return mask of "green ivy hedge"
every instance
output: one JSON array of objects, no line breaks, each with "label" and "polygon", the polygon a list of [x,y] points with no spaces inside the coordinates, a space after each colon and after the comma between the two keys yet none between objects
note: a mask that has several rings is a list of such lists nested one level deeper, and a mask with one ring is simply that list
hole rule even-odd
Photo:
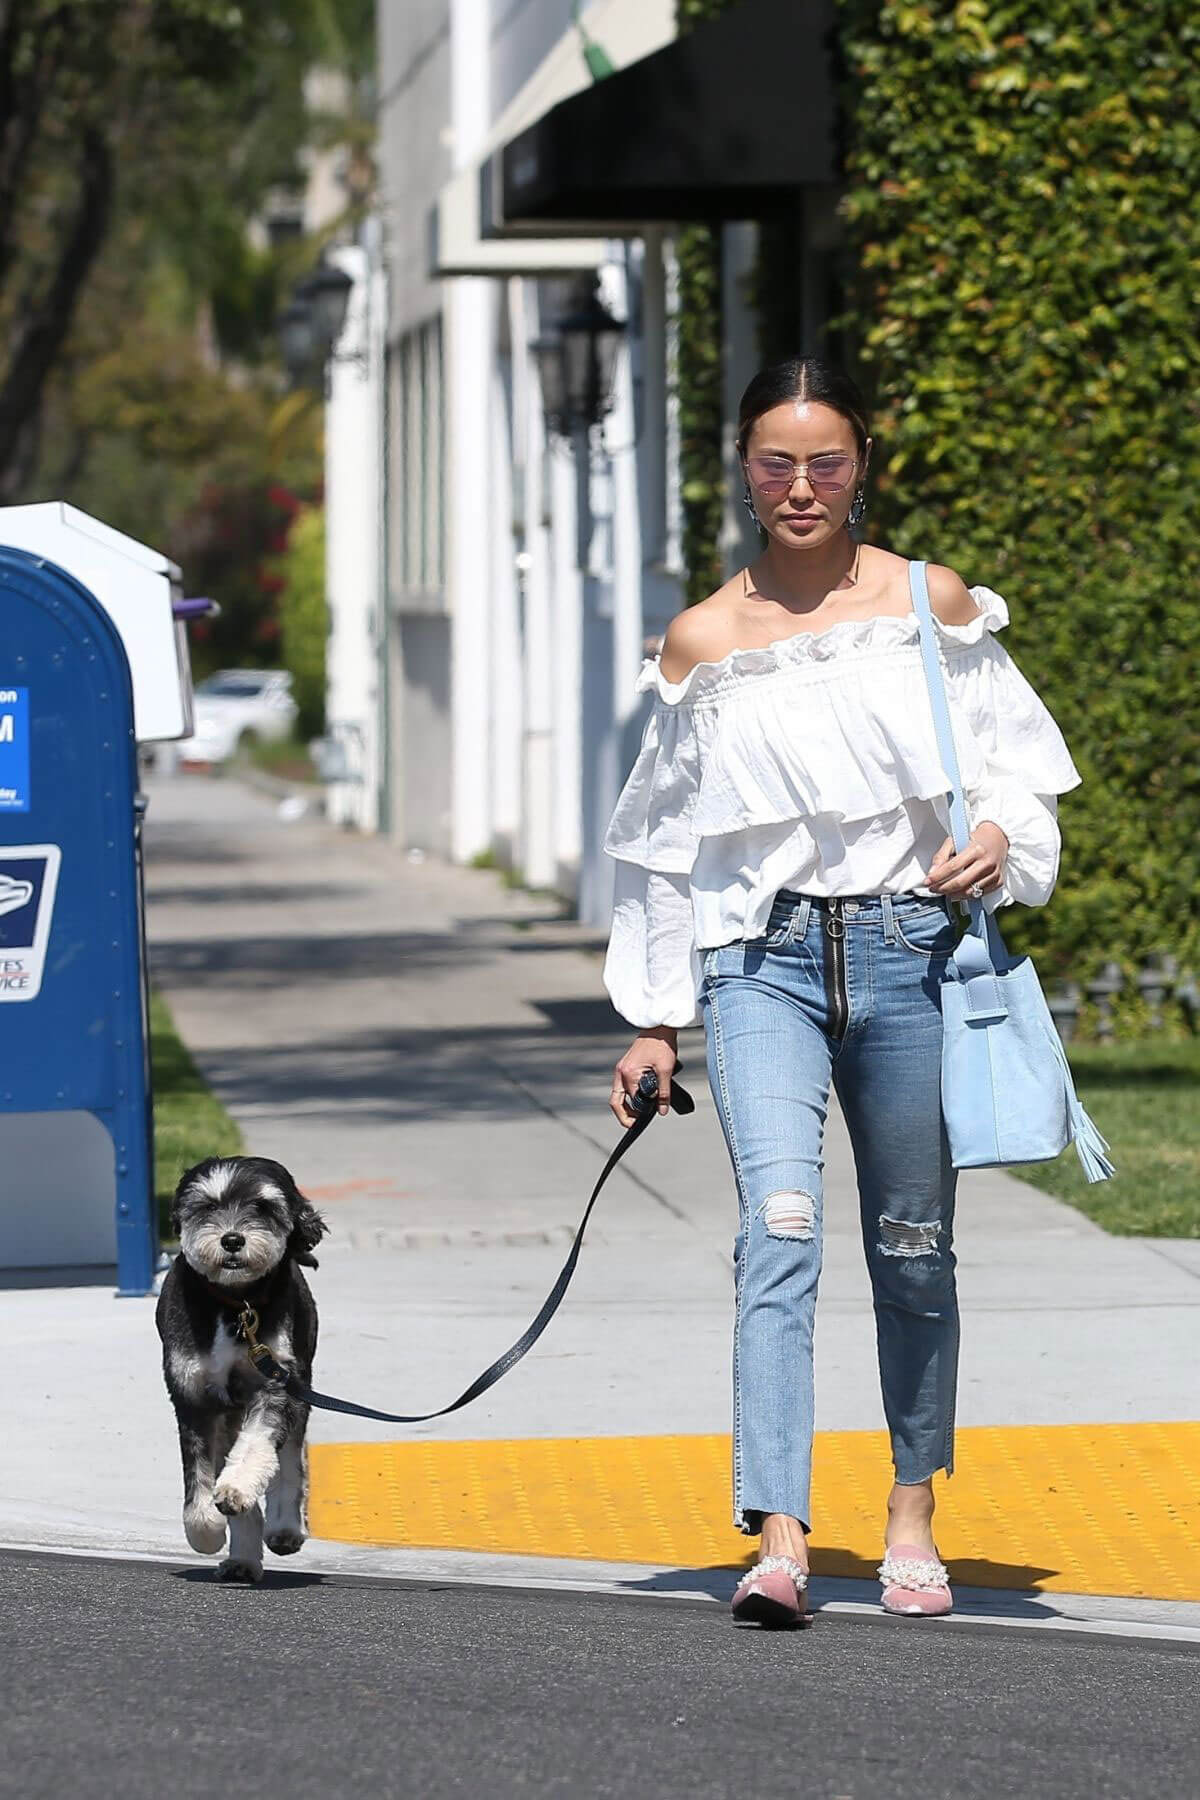
[{"label": "green ivy hedge", "polygon": [[[1036,948],[1043,973],[1085,976],[1112,956],[1132,971],[1148,952],[1168,950],[1200,969],[1200,540],[1188,507],[1200,483],[1200,344],[1195,327],[1200,285],[1200,16],[1191,5],[1147,0],[962,0],[958,5],[840,0],[846,65],[848,296],[843,329],[858,348],[882,452],[873,484],[871,533],[897,551],[947,563],[1008,597],[1014,617],[1004,640],[1058,718],[1085,783],[1059,803],[1066,847],[1058,892],[1046,911],[1005,910],[1004,927],[1015,946]],[[1132,1029],[1137,1004],[1117,1019]]]},{"label": "green ivy hedge", "polygon": [[326,646],[329,626],[325,579],[325,515],[323,507],[302,507],[292,525],[286,550],[279,561],[284,584],[280,602],[281,650],[284,666],[291,672],[293,696],[297,704],[296,733],[303,741],[322,733],[325,719]]},{"label": "green ivy hedge", "polygon": [[[719,226],[687,223],[676,232],[678,271],[678,378],[682,530],[686,601],[690,605],[704,598],[722,583],[723,567],[719,544],[723,509],[721,239]],[[680,36],[726,10],[732,0],[676,0],[676,18]]]}]

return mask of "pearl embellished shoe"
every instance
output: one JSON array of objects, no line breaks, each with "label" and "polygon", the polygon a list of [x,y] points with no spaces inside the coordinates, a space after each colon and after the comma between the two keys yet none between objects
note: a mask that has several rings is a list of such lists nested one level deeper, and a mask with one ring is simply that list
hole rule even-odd
[{"label": "pearl embellished shoe", "polygon": [[936,1557],[915,1546],[899,1544],[887,1549],[877,1573],[882,1584],[882,1605],[885,1612],[905,1616],[941,1616],[949,1613],[953,1607],[948,1571]]},{"label": "pearl embellished shoe", "polygon": [[734,1620],[739,1623],[756,1623],[765,1628],[783,1628],[800,1626],[808,1622],[805,1597],[809,1574],[796,1559],[786,1556],[768,1556],[755,1565],[740,1581],[732,1598],[731,1609]]}]

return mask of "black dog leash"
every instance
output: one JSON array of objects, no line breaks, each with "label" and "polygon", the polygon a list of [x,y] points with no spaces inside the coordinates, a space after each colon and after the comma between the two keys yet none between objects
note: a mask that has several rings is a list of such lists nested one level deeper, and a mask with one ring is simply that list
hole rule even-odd
[{"label": "black dog leash", "polygon": [[[483,1372],[450,1404],[427,1414],[409,1415],[393,1414],[314,1391],[278,1364],[267,1347],[257,1341],[258,1315],[247,1302],[236,1323],[259,1373],[269,1382],[281,1384],[293,1398],[315,1408],[387,1422],[409,1424],[429,1421],[455,1412],[474,1401],[507,1374],[533,1347],[558,1309],[575,1272],[588,1222],[600,1193],[613,1170],[655,1118],[658,1101],[657,1081],[652,1071],[645,1072],[628,1103],[637,1116],[609,1156],[589,1198],[565,1263],[535,1319],[518,1340]],[[693,1113],[696,1103],[673,1078],[670,1089],[670,1107],[680,1115]]]}]

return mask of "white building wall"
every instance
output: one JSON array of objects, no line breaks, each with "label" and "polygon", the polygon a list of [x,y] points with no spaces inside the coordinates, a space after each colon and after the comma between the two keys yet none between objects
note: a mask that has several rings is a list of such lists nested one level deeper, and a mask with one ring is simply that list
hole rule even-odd
[{"label": "white building wall", "polygon": [[446,596],[451,620],[451,737],[452,741],[451,854],[464,862],[489,850],[491,843],[490,755],[492,706],[493,614],[490,590],[491,517],[493,508],[490,410],[493,360],[491,338],[494,297],[491,282],[473,278],[450,283],[445,301],[444,324]]},{"label": "white building wall", "polygon": [[[491,776],[495,713],[493,668],[498,654],[496,610],[491,589],[492,518],[497,505],[491,418],[497,305],[494,282],[470,276],[444,285],[445,352],[446,586],[452,624],[452,852],[457,860],[469,860],[491,849],[494,837],[494,811]],[[469,166],[481,151],[488,126],[489,64],[488,0],[454,0],[451,8],[450,123],[453,168]]]},{"label": "white building wall", "polygon": [[381,0],[377,8],[378,76],[378,153],[389,284],[389,341],[394,344],[414,327],[441,312],[442,285],[430,278],[428,266],[428,211],[452,171],[451,72],[451,0]]},{"label": "white building wall", "polygon": [[344,768],[349,779],[332,781],[327,792],[328,815],[335,822],[370,832],[378,828],[381,781],[380,537],[383,279],[367,248],[355,246],[329,250],[327,259],[353,279],[344,327],[329,366],[325,426],[326,592],[329,616],[326,661],[326,737],[335,770]]},{"label": "white building wall", "polygon": [[[645,266],[640,245],[611,242],[602,270],[604,299],[631,330],[619,360],[614,408],[603,425],[568,442],[546,436],[532,342],[562,308],[571,278],[467,274],[433,284],[421,263],[436,170],[471,172],[493,143],[589,80],[568,0],[529,0],[518,9],[501,0],[414,0],[401,22],[391,4],[380,7],[383,187],[393,289],[389,330],[394,410],[406,336],[441,313],[445,562],[436,593],[416,584],[399,545],[392,544],[390,583],[398,625],[392,677],[404,692],[392,705],[403,717],[401,763],[420,759],[443,717],[448,738],[437,760],[450,767],[446,848],[461,861],[489,852],[512,864],[532,886],[551,886],[576,900],[582,918],[603,924],[610,906],[611,870],[600,848],[602,832],[640,733],[644,709],[633,690],[646,641],[660,635],[681,597],[668,523],[666,293],[659,233]],[[674,0],[595,0],[581,10],[585,26],[619,66],[659,47],[674,35]],[[413,467],[418,442],[392,419],[390,489]],[[402,772],[405,790],[424,798],[430,790],[410,766]],[[405,839],[439,849],[437,834],[414,836],[411,803]],[[601,246],[589,239],[578,266],[593,266]],[[387,509],[393,533],[401,513],[393,493]],[[439,713],[437,662],[444,671],[444,715]],[[428,665],[418,672],[418,638]],[[530,106],[541,82],[545,102]]]},{"label": "white building wall", "polygon": [[569,895],[577,893],[582,835],[580,792],[582,762],[581,743],[583,699],[581,676],[584,635],[584,557],[581,553],[578,517],[578,458],[556,439],[547,443],[543,461],[548,519],[548,566],[552,628],[552,685],[551,735],[554,778],[554,845],[557,888]]},{"label": "white building wall", "polygon": [[387,454],[385,507],[387,618],[387,829],[402,843],[440,853],[450,852],[452,832],[451,638],[445,559],[449,547],[441,511],[448,322],[442,314],[447,287],[429,276],[428,231],[429,211],[452,171],[451,92],[451,0],[382,0],[377,9],[379,187],[388,293],[387,350]]},{"label": "white building wall", "polygon": [[555,615],[547,491],[549,471],[536,368],[525,347],[537,334],[537,284],[515,277],[508,284],[508,332],[510,349],[513,482],[513,559],[517,578],[522,682],[520,818],[515,862],[531,886],[551,889],[559,883],[556,850],[555,689]]},{"label": "white building wall", "polygon": [[[490,792],[490,832],[492,848],[507,867],[520,866],[523,719],[524,715],[522,636],[514,523],[516,512],[510,356],[501,352],[493,362],[490,402],[489,491],[491,539],[488,548],[491,611],[490,654],[487,678],[491,712]],[[497,331],[507,340],[507,296],[501,283],[493,283]]]}]

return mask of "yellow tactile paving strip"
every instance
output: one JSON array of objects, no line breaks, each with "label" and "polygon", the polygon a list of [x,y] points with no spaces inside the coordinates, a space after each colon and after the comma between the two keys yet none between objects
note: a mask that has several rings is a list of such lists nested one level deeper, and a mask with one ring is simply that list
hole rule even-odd
[{"label": "yellow tactile paving strip", "polygon": [[[689,1569],[745,1564],[753,1545],[729,1524],[729,1439],[715,1435],[311,1446],[310,1528],[316,1537],[351,1543],[637,1563]],[[963,1428],[958,1434],[956,1475],[938,1483],[938,1544],[957,1581],[972,1585],[1200,1601],[1200,1423]],[[873,1576],[879,1557],[880,1509],[891,1477],[887,1441],[881,1432],[818,1433],[814,1469],[813,1570],[825,1575]]]}]

